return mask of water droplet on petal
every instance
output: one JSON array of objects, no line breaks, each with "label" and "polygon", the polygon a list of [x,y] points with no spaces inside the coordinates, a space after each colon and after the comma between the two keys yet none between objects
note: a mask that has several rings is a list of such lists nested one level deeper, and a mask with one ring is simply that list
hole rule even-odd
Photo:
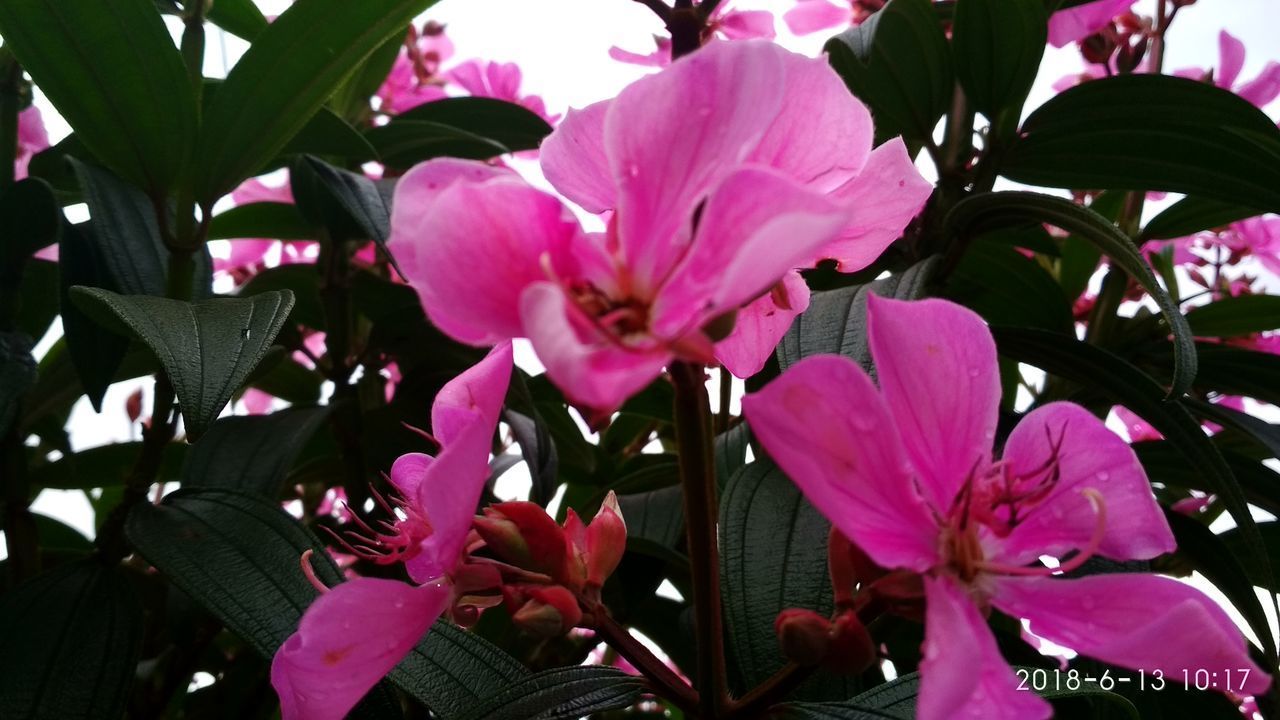
[{"label": "water droplet on petal", "polygon": [[638,165],[633,164],[628,167],[628,172],[629,176],[634,178],[639,176],[640,172],[640,169]]},{"label": "water droplet on petal", "polygon": [[978,377],[981,373],[980,369],[976,367],[971,367],[967,370],[970,377],[974,378]]},{"label": "water droplet on petal", "polygon": [[1096,479],[1100,482],[1105,482],[1109,480],[1110,476],[1108,471],[1103,470],[1096,473]]}]

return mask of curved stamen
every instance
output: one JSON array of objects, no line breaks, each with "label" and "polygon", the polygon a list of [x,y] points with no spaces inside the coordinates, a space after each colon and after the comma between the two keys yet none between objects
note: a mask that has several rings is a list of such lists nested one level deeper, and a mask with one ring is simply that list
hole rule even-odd
[{"label": "curved stamen", "polygon": [[1107,515],[1105,502],[1101,492],[1094,488],[1089,487],[1081,490],[1081,494],[1089,501],[1095,515],[1095,526],[1091,537],[1087,545],[1079,550],[1070,560],[1062,563],[1056,568],[1016,566],[1010,566],[982,561],[977,564],[978,569],[991,573],[1018,576],[1048,576],[1068,573],[1079,568],[1097,552],[1105,536]]},{"label": "curved stamen", "polygon": [[311,549],[307,549],[301,554],[300,559],[301,568],[304,575],[310,583],[314,587],[322,594],[326,593],[331,589],[319,579],[311,562],[311,558],[314,551]]}]

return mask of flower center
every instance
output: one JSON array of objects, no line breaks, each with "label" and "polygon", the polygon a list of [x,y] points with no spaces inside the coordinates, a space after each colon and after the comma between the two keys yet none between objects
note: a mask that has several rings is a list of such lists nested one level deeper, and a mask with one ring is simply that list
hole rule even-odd
[{"label": "flower center", "polygon": [[632,297],[619,300],[610,296],[588,281],[576,280],[563,283],[566,292],[576,305],[603,331],[618,338],[626,338],[646,333],[648,328],[649,310],[648,303]]}]

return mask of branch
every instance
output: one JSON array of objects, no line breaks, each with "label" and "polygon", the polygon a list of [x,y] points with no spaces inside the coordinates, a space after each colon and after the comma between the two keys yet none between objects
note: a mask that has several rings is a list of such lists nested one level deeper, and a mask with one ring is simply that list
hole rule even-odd
[{"label": "branch", "polygon": [[596,618],[595,629],[600,637],[655,685],[659,695],[670,701],[683,711],[692,714],[698,706],[698,693],[684,680],[627,631],[608,616],[603,607],[596,607],[593,612]]}]

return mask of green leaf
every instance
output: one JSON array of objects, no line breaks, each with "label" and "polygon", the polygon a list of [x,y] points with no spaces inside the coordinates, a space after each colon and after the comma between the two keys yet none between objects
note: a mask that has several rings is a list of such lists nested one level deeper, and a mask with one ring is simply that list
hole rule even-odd
[{"label": "green leaf", "polygon": [[[281,157],[308,154],[339,157],[355,163],[360,163],[377,160],[377,152],[361,132],[329,109],[321,108],[288,142],[280,152]],[[269,166],[275,166],[277,161],[272,161]]]},{"label": "green leaf", "polygon": [[1272,404],[1280,404],[1280,385],[1275,381],[1280,375],[1280,356],[1272,354],[1216,344],[1200,343],[1197,347],[1200,363],[1200,372],[1197,377],[1197,387],[1215,390],[1224,394],[1249,397]]},{"label": "green leaf", "polygon": [[1141,240],[1155,240],[1179,238],[1214,228],[1223,226],[1236,221],[1264,214],[1256,209],[1244,207],[1235,203],[1192,197],[1187,197],[1175,203],[1154,217],[1141,231]]},{"label": "green leaf", "polygon": [[538,114],[519,104],[493,98],[477,97],[460,97],[456,98],[445,98],[422,104],[399,115],[391,122],[406,121],[436,123],[459,129],[493,141],[513,152],[537,149],[544,138],[552,132],[552,127]]},{"label": "green leaf", "polygon": [[299,0],[263,30],[220,87],[207,108],[196,167],[202,169],[194,191],[202,203],[210,204],[279,153],[363,60],[403,29],[414,17],[433,4],[433,0],[366,0],[356,3],[345,0]]},{"label": "green leaf", "polygon": [[137,663],[143,631],[143,611],[121,570],[92,559],[68,564],[38,576],[0,597],[0,687],[0,716],[7,718],[81,718],[111,720],[122,717]]},{"label": "green leaf", "polygon": [[[64,455],[59,460],[34,467],[28,472],[28,480],[32,487],[72,490],[86,490],[103,487],[122,486],[142,450],[142,442],[123,442],[103,445]],[[172,443],[165,446],[157,475],[156,482],[180,482],[183,476],[181,469],[188,450],[186,444]]]},{"label": "green leaf", "polygon": [[1176,540],[1178,554],[1190,561],[1191,565],[1223,593],[1244,618],[1255,635],[1260,639],[1263,649],[1274,664],[1276,656],[1276,645],[1269,622],[1251,581],[1240,561],[1212,531],[1199,521],[1176,512],[1166,511],[1166,516]]},{"label": "green leaf", "polygon": [[77,285],[97,287],[115,290],[119,285],[104,255],[101,244],[93,239],[93,229],[86,223],[78,226],[66,225],[59,242],[59,296],[64,336],[70,361],[95,411],[101,412],[103,398],[107,389],[114,381],[128,349],[128,340],[95,322],[70,300],[70,289]]},{"label": "green leaf", "polygon": [[[266,359],[246,381],[246,386],[254,388],[293,405],[314,405],[320,401],[325,379],[319,370],[306,367],[291,357],[281,357],[275,362],[268,362],[270,358]],[[272,351],[279,351],[280,355],[286,355],[284,348],[277,346]]]},{"label": "green leaf", "polygon": [[[248,494],[222,489],[181,489],[167,496],[161,505],[138,505],[127,519],[126,532],[132,544],[144,558],[242,638],[263,657],[268,659],[292,632],[317,593],[298,568],[299,558],[305,550],[314,550],[311,562],[318,578],[331,587],[343,581],[343,575],[329,557],[322,543],[274,503]],[[391,680],[432,709],[437,715],[448,720],[482,700],[493,696],[528,675],[520,664],[479,637],[439,621],[421,644],[391,673]]]},{"label": "green leaf", "polygon": [[995,119],[1002,110],[1021,107],[1035,79],[1046,44],[1048,16],[1041,0],[965,0],[957,3],[952,29],[952,42],[956,75],[973,107],[991,119]]},{"label": "green leaf", "polygon": [[1073,332],[1073,315],[1071,306],[1058,282],[1035,260],[1027,257],[1014,248],[980,240],[968,248],[960,262],[948,278],[945,296],[969,307],[992,323],[1015,326],[1032,327],[1066,333]]},{"label": "green leaf", "polygon": [[275,499],[279,496],[283,482],[300,450],[327,418],[328,407],[291,408],[264,415],[227,417],[216,421],[188,453],[182,474],[184,487],[206,487],[244,490],[258,493],[269,499]]},{"label": "green leaf", "polygon": [[1280,129],[1263,113],[1241,97],[1210,84],[1172,76],[1141,73],[1115,76],[1082,84],[1061,93],[1034,111],[1023,124],[1020,138],[1005,157],[1000,172],[1011,180],[1033,185],[1065,188],[1179,192],[1205,199],[1256,207],[1268,211],[1280,211]]},{"label": "green leaf", "polygon": [[[758,461],[747,465],[729,482],[721,502],[720,528],[721,568],[727,648],[736,675],[734,685],[744,692],[762,683],[787,663],[780,650],[774,626],[778,613],[789,608],[806,608],[827,615],[834,606],[826,558],[830,524],[809,504],[789,478],[769,461]],[[808,699],[844,699],[856,685],[857,680],[821,673],[807,684]]]},{"label": "green leaf", "polygon": [[197,131],[196,101],[184,64],[152,0],[105,0],[98,2],[64,2],[60,0],[8,0],[0,5],[0,34],[36,83],[75,131],[78,139],[94,156],[121,176],[156,198],[172,187],[187,163]]},{"label": "green leaf", "polygon": [[0,261],[4,262],[0,270],[0,284],[7,284],[13,281],[9,276],[14,267],[28,260],[35,252],[56,242],[61,224],[60,208],[48,184],[37,178],[26,178],[6,187],[0,195]]},{"label": "green leaf", "polygon": [[[677,550],[684,538],[683,498],[680,488],[675,485],[652,490],[618,495],[619,508],[627,526],[628,549],[643,552],[652,549],[642,543],[650,543],[666,550]],[[650,477],[659,475],[671,479],[678,479],[678,469],[674,467],[660,467],[642,471]],[[637,479],[633,473],[632,481]]]},{"label": "green leaf", "polygon": [[1039,367],[1047,372],[1098,391],[1142,417],[1180,450],[1188,463],[1215,484],[1223,503],[1246,537],[1253,552],[1250,564],[1265,576],[1271,574],[1266,548],[1261,539],[1241,485],[1217,448],[1204,433],[1200,424],[1179,401],[1165,401],[1163,389],[1150,377],[1123,359],[1095,346],[1068,337],[1036,330],[991,327],[999,351],[1004,356]]},{"label": "green leaf", "polygon": [[269,26],[266,18],[253,0],[217,0],[208,6],[207,17],[210,22],[228,32],[246,41],[253,42],[259,34]]},{"label": "green leaf", "polygon": [[841,354],[853,359],[869,372],[873,372],[866,337],[866,299],[868,291],[882,297],[898,299],[916,299],[923,296],[937,263],[935,258],[917,264],[897,275],[867,284],[814,293],[808,309],[797,317],[777,348],[776,353],[781,369],[785,370],[803,358],[819,354]]},{"label": "green leaf", "polygon": [[371,128],[366,133],[366,137],[375,148],[383,162],[390,167],[401,170],[405,170],[420,162],[439,157],[454,157],[468,159],[486,159],[509,153],[511,149],[499,142],[465,130],[441,123],[397,118],[388,124]]},{"label": "green leaf", "polygon": [[1250,437],[1269,452],[1271,457],[1280,458],[1280,426],[1251,415],[1223,405],[1188,398],[1183,402],[1200,417],[1239,431]]},{"label": "green leaf", "polygon": [[119,334],[135,336],[149,347],[164,367],[180,404],[188,437],[198,438],[218,414],[261,359],[282,327],[293,304],[293,295],[286,291],[264,293],[247,298],[218,298],[192,303],[157,297],[118,294],[97,288],[76,287],[71,289],[71,298],[92,318],[111,325]]},{"label": "green leaf", "polygon": [[1113,225],[1096,212],[1065,199],[1035,193],[1015,191],[976,195],[958,203],[944,221],[956,234],[1016,225],[1046,222],[1094,244],[1140,284],[1155,300],[1168,324],[1175,343],[1174,374],[1168,397],[1178,397],[1184,394],[1196,378],[1197,358],[1193,335],[1175,301],[1161,285],[1134,243]]},{"label": "green leaf", "polygon": [[[106,169],[68,157],[80,181],[91,215],[90,225],[93,231],[87,235],[99,247],[99,254],[114,282],[108,289],[118,289],[125,294],[162,296],[166,294],[170,252],[164,245],[154,203],[142,192],[129,185]],[[197,269],[193,277],[192,296],[200,299],[210,294],[212,264],[203,250],[196,257]]]},{"label": "green leaf", "polygon": [[1248,335],[1280,328],[1280,296],[1266,295],[1243,295],[1224,298],[1194,309],[1187,313],[1187,320],[1196,337],[1226,337]]},{"label": "green leaf", "polygon": [[354,123],[367,120],[371,112],[370,100],[377,92],[389,74],[405,42],[404,36],[393,36],[389,38],[365,60],[353,75],[347,79],[328,101],[329,105],[340,116]]},{"label": "green leaf", "polygon": [[901,134],[914,147],[931,140],[935,125],[950,106],[954,83],[951,53],[930,0],[891,0],[885,7],[858,25],[829,40],[824,47],[830,63],[853,93],[867,104],[875,120],[876,144]]},{"label": "green leaf", "polygon": [[714,445],[714,458],[718,488],[722,491],[729,481],[747,462],[747,452],[750,447],[751,435],[750,429],[745,421],[737,424],[717,436]]},{"label": "green leaf", "polygon": [[629,707],[637,702],[646,683],[642,678],[610,667],[581,666],[551,669],[531,675],[510,687],[496,697],[462,716],[467,720],[574,720],[599,712]]},{"label": "green leaf", "polygon": [[316,238],[314,229],[294,204],[271,202],[258,202],[233,207],[213,217],[209,224],[208,240],[256,239],[309,240]]},{"label": "green leaf", "polygon": [[303,215],[316,224],[328,227],[330,233],[343,239],[371,239],[387,257],[391,257],[386,245],[390,235],[391,198],[383,193],[376,183],[365,176],[335,167],[313,156],[303,155],[291,167],[291,182],[296,201]]},{"label": "green leaf", "polygon": [[23,280],[19,290],[19,299],[17,311],[14,320],[16,329],[34,338],[43,338],[59,314],[59,263],[33,258],[27,262],[23,272]]},{"label": "green leaf", "polygon": [[6,433],[14,420],[24,394],[34,385],[37,375],[36,363],[31,353],[33,343],[29,337],[21,333],[0,331],[0,435]]},{"label": "green leaf", "polygon": [[312,329],[324,330],[325,322],[319,292],[320,275],[313,264],[286,264],[263,270],[255,274],[239,290],[237,294],[241,297],[249,297],[266,292],[287,290],[295,295],[295,303],[290,316],[293,322],[300,323]]}]

